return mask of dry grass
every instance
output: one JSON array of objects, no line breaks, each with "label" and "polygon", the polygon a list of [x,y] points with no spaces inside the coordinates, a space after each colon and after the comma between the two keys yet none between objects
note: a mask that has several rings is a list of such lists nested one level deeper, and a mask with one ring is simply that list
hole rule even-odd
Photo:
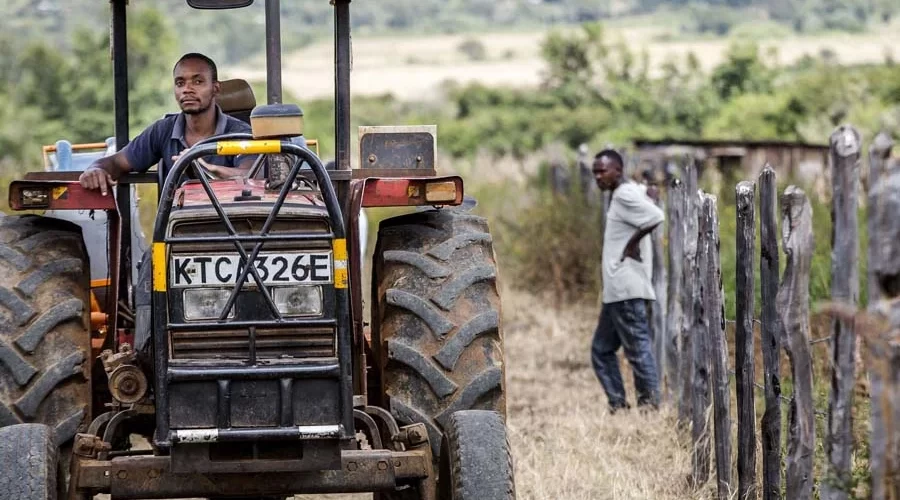
[{"label": "dry grass", "polygon": [[[534,87],[539,84],[545,66],[540,56],[540,44],[546,35],[546,30],[516,33],[489,33],[478,35],[430,35],[358,36],[354,38],[353,93],[361,95],[376,95],[392,93],[399,98],[421,100],[440,99],[439,85],[447,79],[462,83],[479,82],[488,86]],[[900,56],[894,49],[900,45],[900,33],[894,25],[856,34],[797,35],[760,42],[764,51],[776,50],[778,64],[790,64],[806,55],[817,56],[828,49],[840,63],[882,63],[887,55]],[[651,67],[657,69],[665,62],[694,53],[706,71],[721,63],[732,40],[726,38],[669,40],[664,37],[671,32],[671,27],[621,23],[607,26],[611,41],[623,41],[632,51],[646,50]],[[283,63],[283,85],[301,100],[333,97],[333,42],[324,40],[285,56]],[[228,78],[265,79],[265,59],[259,58],[244,65],[222,69]],[[487,58],[482,61],[470,61],[458,48],[463,41],[471,38],[479,40],[487,48]]]},{"label": "dry grass", "polygon": [[[606,409],[606,397],[590,366],[589,348],[597,313],[593,308],[577,307],[555,313],[547,308],[545,301],[519,292],[507,291],[504,297],[505,338],[509,408],[509,427],[516,465],[518,495],[520,500],[674,499],[705,498],[706,487],[700,492],[689,489],[687,482],[690,466],[689,444],[682,433],[675,428],[673,414],[668,407],[657,413],[644,414],[634,411],[610,416]],[[623,372],[632,403],[634,393],[628,364],[623,363]]]}]

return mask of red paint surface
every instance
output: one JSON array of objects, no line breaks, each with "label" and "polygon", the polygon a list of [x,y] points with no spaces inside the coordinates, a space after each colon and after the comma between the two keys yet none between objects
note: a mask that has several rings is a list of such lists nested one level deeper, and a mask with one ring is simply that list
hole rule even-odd
[{"label": "red paint surface", "polygon": [[[241,203],[234,199],[243,195],[244,191],[249,190],[252,196],[259,196],[260,200],[251,200],[250,203],[275,203],[280,193],[280,187],[275,190],[265,190],[266,180],[253,180],[241,178],[234,179],[212,180],[210,184],[213,191],[221,204]],[[189,181],[176,191],[175,198],[177,205],[185,207],[203,205],[208,205],[210,201],[200,181]],[[295,191],[289,193],[285,202],[311,205],[324,206],[321,195],[316,192],[302,191]]]},{"label": "red paint surface", "polygon": [[112,210],[116,209],[115,199],[111,192],[105,197],[97,190],[89,190],[81,186],[79,182],[41,181],[14,181],[10,184],[9,205],[14,210],[29,210],[31,207],[24,207],[19,203],[21,190],[31,188],[48,189],[52,191],[55,188],[65,188],[59,198],[49,197],[49,207],[39,208],[50,210],[72,210],[81,209]]}]

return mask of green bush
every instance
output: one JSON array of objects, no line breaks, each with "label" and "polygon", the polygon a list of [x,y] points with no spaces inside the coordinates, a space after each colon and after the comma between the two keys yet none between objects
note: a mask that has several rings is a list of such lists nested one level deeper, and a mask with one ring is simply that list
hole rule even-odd
[{"label": "green bush", "polygon": [[465,55],[470,61],[484,61],[487,57],[487,50],[483,42],[476,38],[468,38],[459,44],[458,51]]},{"label": "green bush", "polygon": [[681,27],[681,32],[686,33],[722,36],[727,35],[732,29],[746,18],[746,13],[726,6],[713,5],[697,3],[689,5],[686,11],[686,20]]},{"label": "green bush", "polygon": [[753,20],[742,22],[733,26],[729,33],[732,38],[740,40],[768,41],[786,38],[792,34],[792,29],[784,24],[772,21]]},{"label": "green bush", "polygon": [[504,276],[510,279],[513,286],[539,293],[551,293],[558,307],[562,303],[575,302],[593,303],[597,299],[601,284],[600,263],[602,243],[601,224],[599,206],[590,204],[577,190],[578,182],[572,182],[572,191],[567,195],[552,195],[545,179],[540,185],[530,187],[527,198],[529,202],[517,213],[493,218],[495,222],[494,231],[500,262],[504,269]]}]

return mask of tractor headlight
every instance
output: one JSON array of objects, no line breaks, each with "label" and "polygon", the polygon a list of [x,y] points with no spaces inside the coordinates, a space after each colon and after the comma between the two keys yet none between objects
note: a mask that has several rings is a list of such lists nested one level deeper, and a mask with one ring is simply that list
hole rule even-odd
[{"label": "tractor headlight", "polygon": [[[184,316],[185,320],[194,320],[217,319],[221,313],[231,294],[231,290],[224,288],[196,288],[192,289],[186,289],[183,294],[184,312]],[[232,308],[227,317],[231,319],[234,315],[234,309]]]},{"label": "tractor headlight", "polygon": [[321,286],[297,286],[295,287],[277,287],[273,289],[273,299],[279,312],[285,316],[317,316],[322,314],[323,308],[323,295]]}]

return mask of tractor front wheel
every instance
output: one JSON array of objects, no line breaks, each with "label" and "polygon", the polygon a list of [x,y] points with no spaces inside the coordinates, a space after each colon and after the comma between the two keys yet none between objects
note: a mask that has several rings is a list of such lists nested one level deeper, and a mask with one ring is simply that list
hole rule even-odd
[{"label": "tractor front wheel", "polygon": [[58,451],[51,428],[42,424],[18,424],[0,428],[0,492],[0,497],[21,500],[56,500],[58,496]]},{"label": "tractor front wheel", "polygon": [[439,482],[439,500],[515,500],[513,465],[505,425],[500,415],[495,412],[485,411],[461,411],[452,415],[446,428],[441,448]]}]

